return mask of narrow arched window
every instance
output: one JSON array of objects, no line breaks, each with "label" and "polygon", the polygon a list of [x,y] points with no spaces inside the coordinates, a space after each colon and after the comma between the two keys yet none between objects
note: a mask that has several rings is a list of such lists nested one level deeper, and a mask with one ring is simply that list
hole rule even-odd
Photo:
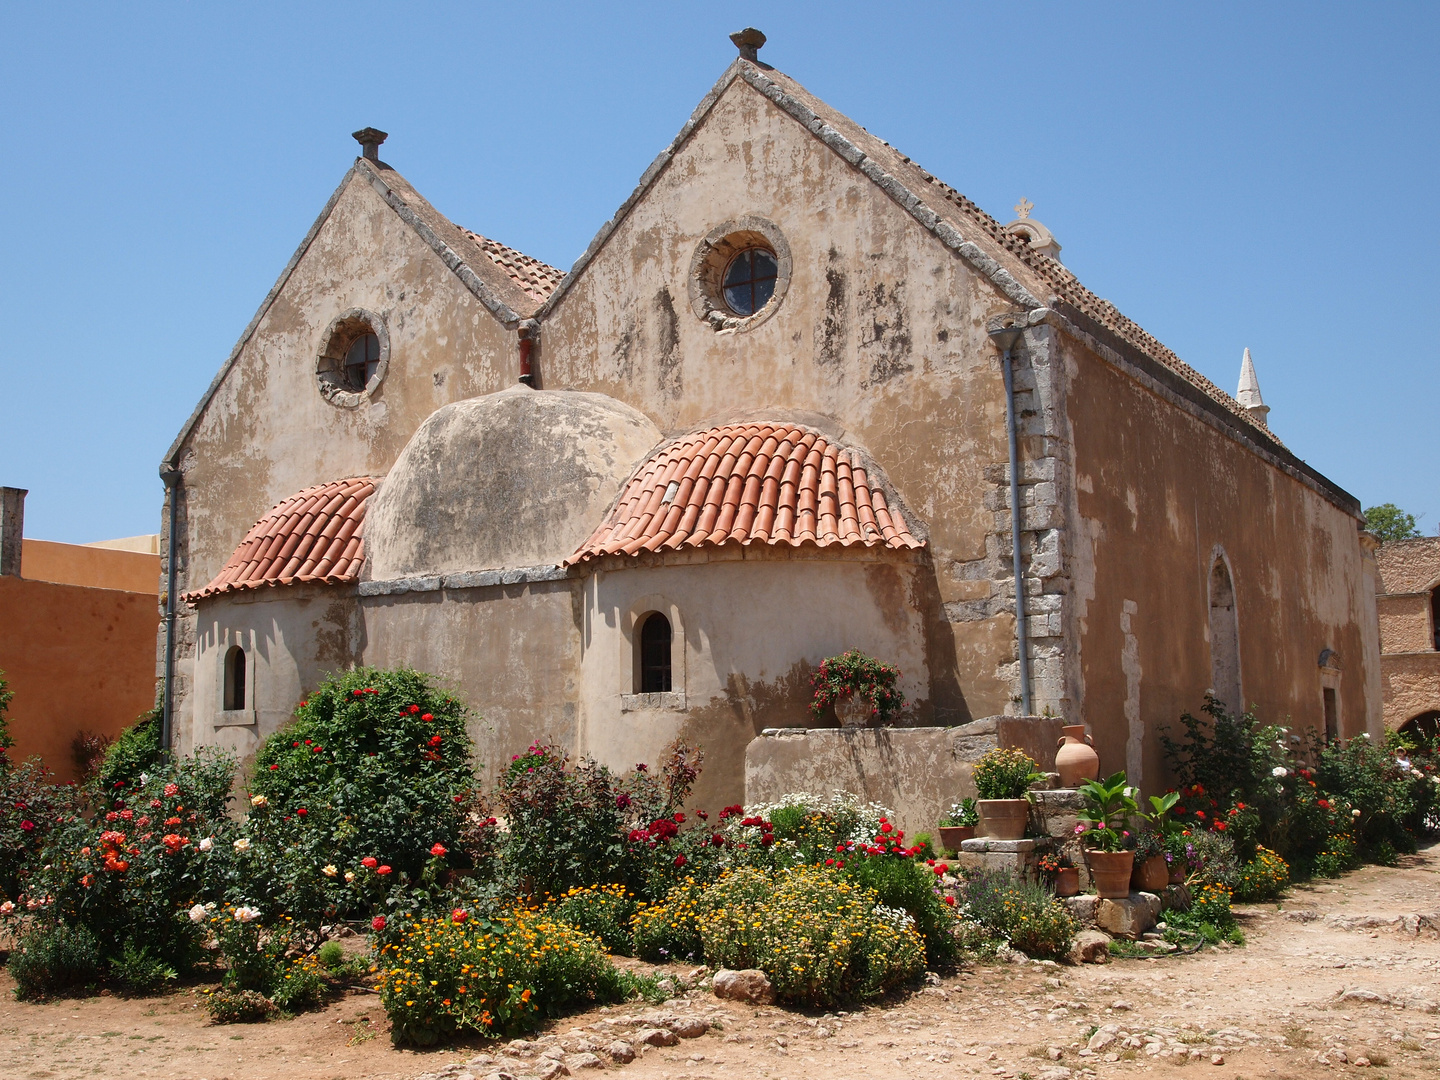
[{"label": "narrow arched window", "polygon": [[1440,651],[1440,587],[1432,590],[1430,599],[1431,603],[1432,627],[1433,642],[1435,650]]},{"label": "narrow arched window", "polygon": [[246,709],[246,654],[240,646],[232,646],[226,653],[224,665],[224,707],[227,712]]},{"label": "narrow arched window", "polygon": [[666,616],[658,612],[651,612],[642,622],[639,635],[640,664],[639,669],[640,684],[638,693],[669,693],[672,688],[672,667],[671,663],[672,631],[670,622]]},{"label": "narrow arched window", "polygon": [[1238,715],[1245,711],[1245,703],[1242,697],[1236,599],[1232,578],[1225,560],[1221,557],[1216,559],[1212,565],[1209,581],[1209,623],[1212,670],[1212,688],[1216,697],[1222,702],[1230,713]]}]

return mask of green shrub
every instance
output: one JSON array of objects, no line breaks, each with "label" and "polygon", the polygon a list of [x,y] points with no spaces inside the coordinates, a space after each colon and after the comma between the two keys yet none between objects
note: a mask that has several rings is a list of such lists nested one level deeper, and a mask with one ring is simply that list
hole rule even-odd
[{"label": "green shrub", "polygon": [[955,918],[953,909],[945,904],[936,888],[937,872],[926,864],[892,854],[868,855],[858,853],[845,860],[844,872],[860,887],[873,891],[883,906],[904,911],[911,917],[916,931],[924,941],[926,962],[931,969],[953,963],[958,954],[958,947],[952,933]]},{"label": "green shrub", "polygon": [[78,818],[84,808],[78,790],[70,785],[55,786],[53,776],[37,757],[0,767],[0,901],[18,901],[34,876],[45,864],[44,851],[52,842],[57,832]]},{"label": "green shrub", "polygon": [[1244,940],[1231,909],[1232,891],[1221,883],[1212,882],[1201,885],[1193,894],[1190,909],[1184,912],[1173,910],[1167,913],[1167,940],[1183,941],[1186,933],[1196,934],[1206,943],[1217,944],[1223,940],[1242,945]]},{"label": "green shrub", "polygon": [[1037,959],[1057,959],[1067,955],[1072,940],[1079,927],[1067,909],[1045,886],[1020,877],[1009,871],[974,871],[966,875],[959,891],[962,916],[993,934],[1004,938],[1017,950]]},{"label": "green shrub", "polygon": [[209,993],[206,1000],[206,1007],[213,1022],[219,1024],[264,1022],[278,1011],[276,1005],[264,995],[252,990],[234,990],[221,988]]},{"label": "green shrub", "polygon": [[543,1020],[581,1005],[622,1000],[626,985],[595,939],[541,911],[515,909],[495,919],[403,918],[379,951],[381,1000],[392,1022],[392,1038],[397,1044],[430,1045],[466,1031],[494,1037],[532,1030]]},{"label": "green shrub", "polygon": [[978,796],[982,800],[1023,798],[1031,784],[1041,777],[1036,762],[1021,750],[1012,748],[997,748],[987,752],[977,761],[972,770]]},{"label": "green shrub", "polygon": [[1233,890],[1239,869],[1233,845],[1229,838],[1220,832],[1193,832],[1184,837],[1186,856],[1191,876],[1200,884],[1219,884]]},{"label": "green shrub", "polygon": [[133,943],[127,942],[120,956],[111,962],[110,976],[118,981],[123,991],[134,996],[148,996],[158,993],[178,977],[173,967],[150,955],[145,947],[137,948]]},{"label": "green shrub", "polygon": [[346,958],[344,948],[337,941],[327,941],[317,950],[316,958],[320,965],[328,971],[340,968],[345,962]]},{"label": "green shrub", "polygon": [[875,892],[852,883],[836,870],[813,866],[800,866],[772,873],[747,868],[727,875],[699,896],[697,912],[706,963],[715,966],[761,968],[770,979],[779,1000],[816,1008],[879,996],[924,970],[924,945],[907,912],[881,905]]},{"label": "green shrub", "polygon": [[1233,899],[1242,902],[1252,902],[1274,899],[1288,887],[1290,880],[1289,865],[1270,849],[1260,846],[1252,859],[1237,871]]},{"label": "green shrub", "polygon": [[1390,739],[1383,745],[1365,735],[1348,741],[1331,743],[1320,752],[1315,776],[1322,790],[1334,793],[1359,812],[1355,819],[1355,839],[1362,858],[1393,865],[1396,852],[1413,852],[1417,846],[1413,832],[1425,783],[1416,769],[1402,769],[1398,761],[1399,749]]},{"label": "green shrub", "polygon": [[280,1010],[289,1013],[296,1013],[315,1008],[321,1004],[329,985],[325,980],[317,960],[313,956],[286,960],[277,970],[272,992],[271,999]]},{"label": "green shrub", "polygon": [[34,926],[21,937],[10,954],[7,967],[16,984],[16,997],[21,1000],[41,1000],[84,992],[98,980],[101,968],[100,944],[87,928],[59,922],[43,922]]},{"label": "green shrub", "polygon": [[629,956],[633,951],[634,944],[631,932],[631,921],[637,909],[635,897],[621,884],[610,884],[571,889],[557,900],[552,910],[553,917],[599,939],[612,953]]},{"label": "green shrub", "polygon": [[122,795],[140,786],[140,777],[161,767],[170,755],[161,744],[163,715],[161,707],[157,706],[139,717],[133,725],[124,729],[109,747],[95,778],[96,788],[102,795],[112,798],[117,794]]}]

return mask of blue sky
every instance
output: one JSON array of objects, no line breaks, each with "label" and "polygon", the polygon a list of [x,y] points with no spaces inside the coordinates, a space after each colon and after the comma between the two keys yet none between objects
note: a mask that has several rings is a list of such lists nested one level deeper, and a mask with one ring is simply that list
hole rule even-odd
[{"label": "blue sky", "polygon": [[75,542],[158,530],[161,492],[156,465],[355,154],[348,132],[371,123],[392,133],[383,155],[451,219],[559,266],[569,267],[735,54],[727,32],[755,24],[770,36],[762,56],[1006,221],[1023,195],[1063,245],[1066,265],[1194,366],[1233,393],[1244,346],[1252,349],[1273,427],[1294,451],[1368,504],[1391,500],[1421,516],[1427,534],[1440,525],[1436,417],[1440,351],[1433,325],[1440,245],[1435,202],[1440,159],[1440,4],[756,4],[717,4],[9,4],[0,9],[0,99],[6,102],[0,193],[0,483],[28,488],[26,535]]}]

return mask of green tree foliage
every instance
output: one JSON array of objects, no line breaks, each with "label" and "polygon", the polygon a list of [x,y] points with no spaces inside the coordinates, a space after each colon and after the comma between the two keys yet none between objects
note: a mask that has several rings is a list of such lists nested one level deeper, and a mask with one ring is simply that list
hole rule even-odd
[{"label": "green tree foliage", "polygon": [[1383,542],[1416,538],[1421,535],[1415,516],[1405,512],[1392,503],[1384,503],[1363,510],[1367,528]]}]

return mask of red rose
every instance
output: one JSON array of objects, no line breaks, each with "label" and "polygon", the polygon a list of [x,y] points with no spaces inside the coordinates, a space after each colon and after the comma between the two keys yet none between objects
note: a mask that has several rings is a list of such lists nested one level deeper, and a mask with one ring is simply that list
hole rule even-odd
[{"label": "red rose", "polygon": [[377,932],[384,931],[386,924],[386,918],[383,916],[377,916],[372,919],[371,925],[373,931]]},{"label": "red rose", "polygon": [[432,747],[438,747],[442,742],[442,736],[438,735],[433,736],[428,740],[428,744]]},{"label": "red rose", "polygon": [[308,810],[302,807],[297,809],[296,813],[300,816],[305,816],[308,814]]},{"label": "red rose", "polygon": [[824,864],[828,867],[833,867],[836,861],[832,858],[827,858]]},{"label": "red rose", "polygon": [[23,820],[21,824],[21,829],[27,832],[33,831],[36,827],[35,822],[28,820]]},{"label": "red rose", "polygon": [[955,898],[949,894],[944,897],[944,902],[949,906],[955,906],[956,902]]},{"label": "red rose", "polygon": [[675,857],[674,864],[677,868],[685,866],[688,860],[685,855],[681,854]]},{"label": "red rose", "polygon": [[279,767],[278,764],[271,764],[268,769],[272,771],[278,770]]},{"label": "red rose", "polygon": [[1217,821],[1214,823],[1216,829],[1220,831],[1224,831],[1227,827],[1226,823],[1222,821]]},{"label": "red rose", "polygon": [[468,917],[467,912],[460,908],[454,908],[451,914],[452,922],[456,924],[463,923]]},{"label": "red rose", "polygon": [[374,857],[367,856],[361,859],[361,865],[367,868],[375,868],[378,864],[378,860]]},{"label": "red rose", "polygon": [[432,714],[426,713],[421,716],[422,721],[427,722],[432,722],[434,718]]},{"label": "red rose", "polygon": [[376,868],[377,875],[385,876],[392,873],[392,868],[387,865],[381,865]]},{"label": "red rose", "polygon": [[431,855],[438,858],[445,856],[448,850],[443,844],[436,842],[429,851]]},{"label": "red rose", "polygon": [[673,820],[677,823],[684,823],[686,819],[685,814],[677,812],[673,816]]}]

